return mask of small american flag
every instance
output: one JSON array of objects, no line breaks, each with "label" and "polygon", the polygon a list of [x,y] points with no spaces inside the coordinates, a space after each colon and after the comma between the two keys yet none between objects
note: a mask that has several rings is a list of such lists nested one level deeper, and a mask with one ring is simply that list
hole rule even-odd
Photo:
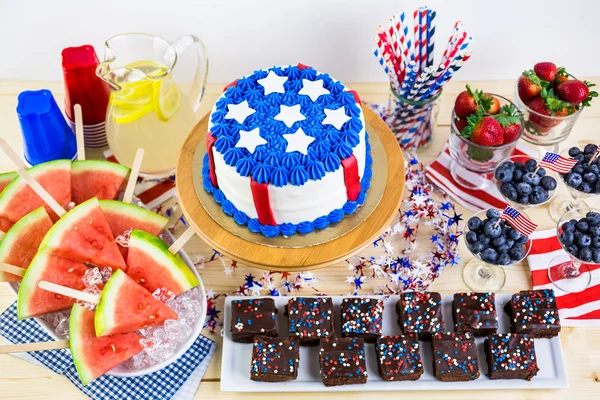
[{"label": "small american flag", "polygon": [[576,165],[578,161],[574,159],[569,159],[562,156],[556,153],[550,152],[546,152],[542,160],[539,164],[539,168],[543,167],[549,169],[558,173],[565,174],[571,171],[572,167]]},{"label": "small american flag", "polygon": [[500,219],[505,221],[508,223],[521,234],[528,237],[536,230],[538,224],[535,224],[529,220],[518,211],[510,206],[507,206],[501,215]]}]

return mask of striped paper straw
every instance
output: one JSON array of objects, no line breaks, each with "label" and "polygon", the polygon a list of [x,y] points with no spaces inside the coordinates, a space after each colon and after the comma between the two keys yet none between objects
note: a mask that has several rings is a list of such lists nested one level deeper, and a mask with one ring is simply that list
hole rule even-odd
[{"label": "striped paper straw", "polygon": [[427,20],[427,13],[428,11],[426,7],[421,9],[419,17],[419,27],[420,31],[419,35],[420,39],[420,47],[419,51],[420,55],[419,72],[422,72],[426,65],[427,57],[428,59],[427,50],[428,45],[427,40],[427,33],[428,29]]},{"label": "striped paper straw", "polygon": [[433,64],[434,56],[435,34],[435,25],[434,21],[436,16],[436,11],[432,10],[428,10],[428,25],[427,40],[428,44],[427,51],[428,56],[427,61],[427,67],[431,67]]},{"label": "striped paper straw", "polygon": [[420,28],[419,22],[420,10],[418,9],[413,12],[413,31],[414,61],[418,69],[420,65]]},{"label": "striped paper straw", "polygon": [[405,93],[409,90],[411,84],[412,78],[412,77],[416,75],[416,63],[415,61],[411,61],[407,67],[406,70],[406,74],[403,80],[401,87],[400,93],[397,93],[401,96],[404,97]]}]

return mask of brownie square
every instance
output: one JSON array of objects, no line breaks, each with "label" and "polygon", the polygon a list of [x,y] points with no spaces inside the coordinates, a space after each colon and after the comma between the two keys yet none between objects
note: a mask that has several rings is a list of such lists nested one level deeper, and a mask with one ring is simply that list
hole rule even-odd
[{"label": "brownie square", "polygon": [[516,333],[526,334],[531,338],[550,338],[558,335],[561,329],[559,314],[553,290],[551,289],[546,289],[542,290],[534,290],[522,291],[513,295],[511,301],[505,305],[505,309],[511,320],[511,332]]},{"label": "brownie square", "polygon": [[529,381],[536,375],[539,370],[535,353],[534,340],[526,335],[513,333],[499,334],[490,335],[485,341],[484,345],[487,358],[488,370],[489,379],[525,379]]},{"label": "brownie square", "polygon": [[291,338],[284,339],[261,336],[255,336],[253,346],[251,368],[251,380],[266,382],[282,382],[296,379],[298,374],[299,354],[299,344],[298,340]]},{"label": "brownie square", "polygon": [[471,332],[475,336],[487,336],[497,332],[498,326],[498,318],[495,305],[495,293],[485,293],[466,292],[454,294],[453,303],[453,317],[455,326],[454,332]]},{"label": "brownie square", "polygon": [[441,332],[444,328],[444,322],[442,314],[442,306],[441,295],[436,292],[407,292],[400,294],[400,299],[396,304],[396,310],[398,314],[398,323],[404,334],[411,333],[417,333],[420,340],[430,340],[432,333]]},{"label": "brownie square", "polygon": [[382,335],[382,327],[383,301],[378,299],[366,298],[344,298],[341,306],[342,318],[342,337],[360,337],[364,338],[366,342],[375,342],[377,338]]},{"label": "brownie square", "polygon": [[416,334],[410,333],[405,335],[387,336],[383,336],[377,339],[376,348],[379,373],[384,380],[393,381],[418,380],[423,373],[423,367],[421,358],[418,338]]},{"label": "brownie square", "polygon": [[233,342],[252,343],[255,336],[259,335],[273,337],[277,337],[276,320],[276,316],[277,310],[273,299],[267,298],[254,299],[233,300],[231,305],[232,315],[230,328]]},{"label": "brownie square", "polygon": [[345,338],[335,337],[321,339],[320,344],[319,358],[321,378],[325,386],[335,386],[351,384],[363,384],[367,382],[367,372],[365,354],[365,343],[363,338],[359,337],[349,337]]},{"label": "brownie square", "polygon": [[288,324],[289,336],[298,339],[301,345],[315,345],[319,344],[320,339],[324,337],[329,337],[334,334],[333,307],[332,299],[328,297],[299,297],[290,299],[286,306],[286,313],[288,317]]},{"label": "brownie square", "polygon": [[474,380],[478,378],[480,374],[477,353],[477,349],[473,333],[468,332],[462,333],[451,332],[449,333],[436,333],[432,335],[433,364],[434,370],[434,376],[441,381],[449,382],[466,381]]}]

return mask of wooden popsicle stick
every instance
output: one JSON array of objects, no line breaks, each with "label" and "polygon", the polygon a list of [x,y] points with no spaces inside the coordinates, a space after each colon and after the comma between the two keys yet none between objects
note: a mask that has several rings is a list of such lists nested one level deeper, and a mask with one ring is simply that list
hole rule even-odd
[{"label": "wooden popsicle stick", "polygon": [[144,155],[144,148],[138,148],[132,166],[129,178],[122,201],[126,203],[130,203],[132,199],[134,190],[136,185]]},{"label": "wooden popsicle stick", "polygon": [[53,350],[69,348],[70,346],[69,340],[56,340],[58,341],[40,342],[32,343],[16,344],[6,345],[0,346],[0,354],[4,354],[19,353],[36,351]]},{"label": "wooden popsicle stick", "polygon": [[36,181],[24,168],[19,168],[17,172],[25,181],[42,199],[59,217],[62,217],[66,212],[62,206]]},{"label": "wooden popsicle stick", "polygon": [[4,139],[0,138],[0,147],[4,152],[18,168],[21,168],[26,169],[27,167],[23,160],[22,161],[21,157],[17,155]]},{"label": "wooden popsicle stick", "polygon": [[23,277],[25,274],[26,269],[22,268],[9,264],[1,262],[0,263],[0,270],[4,272],[12,274],[18,276]]},{"label": "wooden popsicle stick", "polygon": [[75,124],[75,130],[77,150],[77,159],[81,161],[81,160],[85,160],[85,154],[84,135],[83,128],[82,109],[79,104],[74,104]]},{"label": "wooden popsicle stick", "polygon": [[190,226],[169,248],[168,250],[173,254],[175,254],[189,241],[191,237],[193,237],[195,233],[194,229]]},{"label": "wooden popsicle stick", "polygon": [[100,302],[100,295],[93,294],[73,289],[68,287],[45,281],[40,281],[37,286],[42,289],[68,297],[83,301],[90,303],[97,304]]}]

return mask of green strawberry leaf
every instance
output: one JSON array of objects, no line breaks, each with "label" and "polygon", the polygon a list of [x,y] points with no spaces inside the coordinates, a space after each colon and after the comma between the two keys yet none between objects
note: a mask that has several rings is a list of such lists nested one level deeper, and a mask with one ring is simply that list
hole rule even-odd
[{"label": "green strawberry leaf", "polygon": [[533,70],[528,70],[523,72],[523,76],[527,78],[533,83],[544,88],[550,87],[551,83],[547,81],[543,80],[537,76]]},{"label": "green strawberry leaf", "polygon": [[502,106],[499,113],[493,116],[502,126],[506,128],[511,124],[519,124],[521,119],[521,115],[519,111],[511,104],[507,104]]},{"label": "green strawberry leaf", "polygon": [[559,112],[563,111],[565,107],[570,107],[570,103],[562,101],[555,93],[553,88],[548,90],[543,89],[541,95],[549,111],[551,111],[553,115],[555,112]]},{"label": "green strawberry leaf", "polygon": [[558,68],[556,76],[563,76],[568,78],[568,73],[567,73],[565,68],[561,66],[561,67]]},{"label": "green strawberry leaf", "polygon": [[483,117],[483,112],[481,108],[478,108],[478,109],[477,113],[472,114],[467,117],[467,121],[468,125],[464,128],[461,134],[463,137],[470,138],[476,126]]},{"label": "green strawberry leaf", "polygon": [[588,88],[591,87],[596,86],[596,84],[594,83],[592,83],[586,80],[582,81],[585,83]]}]

